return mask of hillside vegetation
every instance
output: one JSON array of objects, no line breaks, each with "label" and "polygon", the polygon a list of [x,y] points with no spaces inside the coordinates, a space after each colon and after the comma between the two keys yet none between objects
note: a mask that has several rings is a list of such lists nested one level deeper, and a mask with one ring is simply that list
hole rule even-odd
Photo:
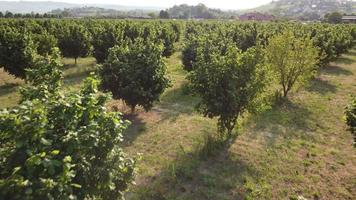
[{"label": "hillside vegetation", "polygon": [[250,11],[256,11],[268,13],[278,16],[294,18],[298,18],[303,17],[312,20],[316,20],[322,18],[325,14],[336,11],[342,13],[349,14],[356,13],[356,2],[348,0],[276,0],[268,4],[249,10]]}]

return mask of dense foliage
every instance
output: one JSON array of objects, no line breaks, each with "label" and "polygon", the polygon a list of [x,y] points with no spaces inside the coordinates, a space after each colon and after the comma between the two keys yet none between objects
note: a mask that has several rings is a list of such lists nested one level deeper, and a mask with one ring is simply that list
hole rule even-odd
[{"label": "dense foliage", "polygon": [[198,49],[198,53],[197,60],[194,64],[193,69],[187,78],[190,80],[193,91],[201,97],[198,107],[199,111],[206,116],[211,118],[218,117],[218,128],[221,137],[230,136],[236,124],[238,118],[255,103],[259,96],[264,90],[266,82],[265,71],[262,51],[260,47],[247,49],[244,53],[239,50],[233,42],[227,43],[221,43],[225,45],[219,48],[213,40],[203,39],[204,46]]},{"label": "dense foliage", "polygon": [[153,102],[159,100],[159,97],[169,85],[169,81],[166,77],[166,66],[162,58],[162,46],[157,45],[149,41],[146,42],[142,40],[137,40],[134,42],[128,41],[127,43],[120,46],[116,46],[111,49],[109,56],[105,63],[101,66],[99,71],[102,81],[102,88],[106,91],[110,91],[115,99],[123,99],[127,105],[131,107],[133,112],[138,104],[142,106],[146,111],[152,108]]},{"label": "dense foliage", "polygon": [[277,81],[282,87],[282,91],[283,97],[287,97],[290,90],[297,85],[302,85],[308,81],[313,77],[318,61],[318,50],[313,45],[312,40],[305,36],[300,37],[296,37],[291,31],[287,31],[283,33],[270,38],[269,43],[266,48],[266,55],[267,61],[270,66],[271,74],[275,75]]},{"label": "dense foliage", "polygon": [[197,46],[200,46],[199,41],[202,37],[208,36],[214,34],[218,34],[216,41],[218,43],[227,39],[232,39],[241,50],[245,51],[249,48],[255,46],[256,44],[267,45],[269,38],[288,29],[293,30],[294,34],[298,36],[310,37],[312,40],[315,47],[319,48],[319,66],[323,66],[334,60],[343,53],[347,52],[355,44],[356,38],[356,26],[350,25],[311,24],[287,23],[227,23],[203,22],[199,23],[193,22],[186,25],[185,41],[183,46],[182,55],[183,64],[186,70],[190,71],[193,64],[196,60],[197,52]]},{"label": "dense foliage", "polygon": [[44,56],[53,54],[53,49],[58,46],[58,42],[54,35],[52,35],[46,32],[44,32],[40,34],[34,34],[34,40],[37,45],[37,50],[36,48],[38,54]]},{"label": "dense foliage", "polygon": [[176,5],[170,8],[166,11],[171,18],[182,19],[214,19],[223,18],[228,19],[234,17],[235,19],[238,15],[238,12],[234,11],[225,11],[218,9],[210,8],[205,5],[201,3],[200,3],[196,5],[190,5],[186,4]]},{"label": "dense foliage", "polygon": [[181,33],[183,28],[180,22],[178,23],[164,22],[133,22],[121,21],[117,22],[111,21],[96,21],[90,25],[89,31],[92,33],[93,37],[92,43],[94,48],[93,53],[94,57],[97,59],[98,63],[103,63],[108,56],[110,48],[121,44],[125,41],[129,39],[133,42],[138,39],[142,39],[145,41],[149,41],[153,42],[157,45],[163,44],[164,48],[162,52],[162,56],[169,57],[174,53],[175,49],[175,43],[179,41]]},{"label": "dense foliage", "polygon": [[[311,24],[289,23],[250,23],[210,22],[191,22],[186,24],[185,38],[182,51],[182,58],[183,68],[190,73],[188,77],[194,93],[201,97],[201,101],[197,108],[206,116],[219,118],[219,130],[230,132],[235,125],[237,118],[249,107],[258,106],[259,97],[263,97],[263,81],[275,77],[283,88],[283,93],[285,97],[293,86],[307,82],[318,68],[327,65],[343,53],[347,52],[356,43],[355,26],[349,25]],[[253,66],[261,68],[264,56],[257,54],[247,57],[258,48],[266,48],[266,56],[268,63],[264,64],[272,67],[261,81],[261,85],[253,85],[254,78],[258,79],[259,76],[253,73],[263,73],[259,70],[255,71]],[[235,68],[231,67],[232,61],[226,62],[228,53],[232,46],[242,51],[237,55],[239,62],[235,64]],[[246,78],[253,77],[245,81],[248,85],[238,79],[241,74],[245,74]],[[246,66],[242,63],[246,58]],[[255,62],[248,62],[249,58]],[[245,100],[240,96],[246,96]],[[230,66],[229,70],[225,69]],[[240,68],[245,70],[239,71]]]},{"label": "dense foliage", "polygon": [[96,59],[98,63],[103,63],[108,56],[109,50],[111,48],[121,43],[123,39],[123,31],[118,28],[116,27],[118,26],[112,26],[109,24],[105,24],[102,26],[98,26],[93,28],[92,32],[93,34],[93,38],[95,38],[92,42],[94,48],[93,55]]},{"label": "dense foliage", "polygon": [[346,113],[346,122],[349,127],[352,134],[353,134],[354,140],[354,145],[356,148],[356,96],[353,96],[351,100],[349,105],[346,108],[345,115]]},{"label": "dense foliage", "polygon": [[90,41],[91,41],[90,35],[87,29],[80,25],[74,24],[72,25],[64,26],[61,31],[58,35],[58,46],[62,52],[63,56],[73,58],[75,59],[75,63],[77,63],[77,58],[81,57],[85,57],[89,55],[91,50],[91,45]]},{"label": "dense foliage", "polygon": [[337,12],[331,12],[333,13],[329,13],[324,16],[326,22],[334,24],[337,24],[342,23],[342,19],[343,15],[341,13]]},{"label": "dense foliage", "polygon": [[159,18],[164,19],[169,19],[170,17],[169,13],[167,12],[169,11],[161,10],[159,14]]},{"label": "dense foliage", "polygon": [[2,27],[0,30],[0,66],[4,68],[7,72],[17,77],[24,78],[25,76],[25,69],[31,67],[33,63],[36,56],[36,46],[33,40],[30,35],[26,33],[22,33],[16,30],[14,30],[9,27]]},{"label": "dense foliage", "polygon": [[117,113],[108,112],[104,107],[109,95],[97,93],[98,80],[91,77],[87,79],[79,92],[66,94],[62,94],[60,80],[61,76],[60,65],[55,57],[37,60],[35,64],[37,67],[29,71],[28,78],[29,85],[22,89],[22,102],[17,107],[0,111],[0,195],[2,199],[122,199],[124,192],[133,179],[135,160],[128,158],[120,147],[122,139],[122,132],[128,125]]},{"label": "dense foliage", "polygon": [[[239,116],[258,99],[264,85],[253,85],[255,80],[262,71],[255,68],[265,61],[260,49],[267,48],[266,55],[274,75],[280,75],[275,63],[286,60],[284,67],[287,76],[276,76],[283,88],[285,97],[295,84],[306,82],[318,68],[327,65],[354,46],[356,39],[356,25],[339,25],[316,23],[303,24],[299,23],[267,23],[215,21],[201,22],[192,21],[186,22],[181,21],[109,20],[84,19],[78,20],[69,19],[63,20],[25,20],[3,19],[0,22],[0,66],[10,73],[21,78],[25,78],[25,68],[38,68],[34,61],[39,56],[51,55],[53,47],[59,46],[62,56],[75,58],[93,55],[101,66],[100,71],[103,89],[113,92],[114,98],[123,99],[134,109],[138,104],[149,110],[169,84],[165,74],[165,68],[162,57],[169,57],[178,49],[176,43],[182,41],[182,57],[183,67],[188,73],[195,93],[202,97],[202,101],[199,107],[200,111],[207,116],[220,118],[219,122],[220,130],[230,133]],[[189,8],[202,15],[207,11],[203,5]],[[242,73],[247,77],[255,77],[244,81],[252,85],[244,85],[239,78]],[[224,108],[218,105],[229,105],[230,114],[226,114]],[[230,85],[219,80],[220,76],[230,80]],[[221,89],[215,88],[210,84],[225,84]],[[284,39],[276,36],[284,33],[290,30]],[[218,99],[209,99],[211,94],[215,94]],[[241,91],[231,88],[240,86]],[[236,98],[245,95],[246,99]],[[271,75],[266,75],[265,79],[269,79]],[[230,94],[237,95],[231,98]]]}]

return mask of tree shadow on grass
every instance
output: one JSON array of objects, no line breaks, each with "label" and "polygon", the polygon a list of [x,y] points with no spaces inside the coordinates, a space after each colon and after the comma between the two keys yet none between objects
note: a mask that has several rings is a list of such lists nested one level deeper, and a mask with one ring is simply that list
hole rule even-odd
[{"label": "tree shadow on grass", "polygon": [[[244,161],[238,156],[229,151],[230,145],[227,144],[216,150],[214,154],[205,159],[200,158],[197,153],[187,153],[183,150],[176,160],[170,163],[159,173],[151,177],[147,177],[144,183],[138,186],[128,195],[128,199],[151,200],[189,199],[205,200],[226,199],[245,199],[249,192],[245,185],[247,177],[258,181],[259,172],[255,168]],[[204,145],[211,145],[209,142]]]},{"label": "tree shadow on grass", "polygon": [[162,116],[162,120],[168,120],[175,121],[180,115],[185,114],[192,114],[195,110],[195,106],[198,102],[198,98],[191,95],[190,94],[187,88],[187,84],[184,84],[178,88],[175,88],[168,91],[164,93],[165,94],[161,97],[161,101],[158,104],[154,109],[159,112]]},{"label": "tree shadow on grass", "polygon": [[319,78],[316,78],[312,80],[310,84],[306,89],[307,91],[311,92],[315,92],[320,94],[335,93],[337,92],[337,87],[334,85],[330,84],[330,82],[325,80],[323,80]]},{"label": "tree shadow on grass", "polygon": [[89,73],[96,71],[93,69],[87,69],[85,70],[79,70],[73,73],[68,74],[64,77],[63,81],[65,85],[70,87],[71,86],[77,85],[82,83],[84,79],[88,77],[91,74]]},{"label": "tree shadow on grass", "polygon": [[115,107],[116,111],[120,111],[123,113],[128,113],[123,115],[123,119],[130,121],[131,125],[124,131],[124,145],[129,146],[135,141],[137,137],[146,132],[147,128],[147,122],[151,125],[157,125],[168,120],[173,122],[181,115],[194,113],[195,98],[184,93],[182,90],[185,90],[181,87],[166,91],[161,99],[161,101],[148,112],[145,112],[143,108],[140,107],[136,109],[136,114],[129,114],[129,111],[124,108],[119,108]]},{"label": "tree shadow on grass", "polygon": [[262,135],[268,146],[273,146],[277,140],[281,138],[286,139],[300,138],[308,140],[315,140],[314,136],[308,133],[315,129],[315,123],[311,123],[316,120],[312,118],[311,111],[299,104],[294,103],[286,99],[281,104],[275,104],[272,108],[261,113],[257,115],[253,115],[247,120],[247,124],[252,127],[248,135],[251,139],[255,139]]},{"label": "tree shadow on grass", "polygon": [[354,74],[350,71],[335,65],[330,65],[325,67],[324,66],[321,70],[321,73],[324,74],[341,75],[345,75],[349,76]]},{"label": "tree shadow on grass", "polygon": [[138,136],[142,134],[146,131],[146,122],[144,122],[142,118],[141,118],[136,114],[128,114],[123,116],[123,119],[128,120],[131,122],[131,123],[126,130],[125,129],[123,134],[124,138],[124,141],[123,146],[125,146],[126,147],[131,145],[133,141],[135,141]]},{"label": "tree shadow on grass", "polygon": [[335,63],[340,64],[347,64],[347,65],[351,64],[355,62],[354,60],[348,57],[342,56],[338,58],[335,60]]},{"label": "tree shadow on grass", "polygon": [[0,85],[0,96],[6,95],[14,92],[19,88],[17,87],[21,84],[15,83],[5,83],[4,85]]},{"label": "tree shadow on grass", "polygon": [[356,56],[356,51],[352,50],[348,52],[347,55],[354,56]]}]

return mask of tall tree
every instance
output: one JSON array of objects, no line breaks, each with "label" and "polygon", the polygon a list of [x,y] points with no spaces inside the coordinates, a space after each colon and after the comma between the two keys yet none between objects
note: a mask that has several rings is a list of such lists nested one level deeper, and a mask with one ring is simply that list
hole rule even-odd
[{"label": "tall tree", "polygon": [[265,72],[263,62],[263,56],[260,48],[251,48],[243,53],[233,44],[228,44],[225,53],[221,54],[213,50],[214,43],[206,42],[204,46],[200,48],[206,53],[198,51],[197,61],[194,65],[194,70],[189,74],[188,78],[191,83],[191,87],[194,93],[201,97],[201,99],[197,107],[202,114],[210,118],[218,117],[218,130],[221,138],[226,139],[230,137],[239,117],[245,112],[253,107],[257,101],[265,86]]},{"label": "tall tree", "polygon": [[132,112],[134,112],[137,105],[142,106],[147,111],[153,107],[154,101],[158,101],[160,96],[169,85],[169,81],[166,77],[166,67],[161,55],[162,55],[162,46],[149,42],[144,42],[140,38],[133,43],[129,42],[121,46],[116,46],[111,49],[108,58],[104,64],[100,67],[99,71],[102,81],[102,88],[106,91],[110,91],[115,99],[123,99],[127,105],[131,107]]},{"label": "tall tree", "polygon": [[91,37],[87,29],[81,25],[75,24],[69,24],[71,25],[61,27],[63,28],[63,29],[61,33],[59,33],[58,38],[58,46],[60,49],[64,57],[74,58],[75,60],[75,64],[77,64],[77,58],[81,57],[85,57],[89,55],[91,51]]},{"label": "tall tree", "polygon": [[159,16],[161,19],[169,19],[170,17],[169,13],[167,12],[169,11],[161,10]]},{"label": "tall tree", "polygon": [[12,12],[8,11],[6,11],[5,14],[5,18],[13,18],[14,16]]},{"label": "tall tree", "polygon": [[342,17],[343,15],[341,13],[337,12],[331,12],[333,13],[329,13],[325,15],[325,18],[326,22],[334,24],[337,24],[342,23]]},{"label": "tall tree", "polygon": [[31,38],[31,34],[27,33],[21,33],[8,27],[0,27],[0,67],[2,67],[9,73],[19,78],[25,78],[25,69],[31,67],[35,59],[36,55],[36,46]]},{"label": "tall tree", "polygon": [[288,30],[283,33],[274,37],[270,38],[269,43],[266,48],[266,54],[267,60],[273,72],[276,76],[276,79],[282,88],[283,97],[287,97],[288,94],[293,87],[297,85],[302,85],[306,83],[314,74],[317,65],[319,61],[319,55],[318,49],[314,47],[312,39],[306,36],[298,37],[291,31]]},{"label": "tall tree", "polygon": [[109,25],[104,26],[96,27],[93,32],[93,38],[92,42],[93,46],[93,55],[96,59],[98,63],[103,63],[108,56],[109,53],[109,49],[121,43],[123,39],[123,31],[119,28],[115,26]]},{"label": "tall tree", "polygon": [[166,57],[170,57],[174,52],[174,47],[175,37],[176,37],[173,31],[173,28],[168,26],[163,26],[157,38],[158,39],[163,43],[164,49],[162,53],[162,55]]},{"label": "tall tree", "polygon": [[148,16],[152,18],[152,19],[156,19],[157,18],[157,14],[155,12],[151,12],[147,14],[149,15]]}]

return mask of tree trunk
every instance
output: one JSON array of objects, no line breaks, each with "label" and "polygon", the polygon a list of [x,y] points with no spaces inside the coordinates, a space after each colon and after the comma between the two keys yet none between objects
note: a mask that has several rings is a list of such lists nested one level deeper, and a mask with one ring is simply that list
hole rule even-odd
[{"label": "tree trunk", "polygon": [[227,128],[227,134],[228,138],[226,139],[230,139],[232,136],[233,129],[235,128],[237,122],[237,118],[236,116],[233,120],[228,123]]},{"label": "tree trunk", "polygon": [[289,94],[289,89],[288,88],[284,90],[283,93],[283,97],[286,98],[287,98],[288,92]]},{"label": "tree trunk", "polygon": [[135,112],[135,108],[136,106],[135,105],[131,105],[131,114],[134,114]]},{"label": "tree trunk", "polygon": [[77,58],[75,58],[75,65],[77,65]]},{"label": "tree trunk", "polygon": [[283,91],[283,97],[286,97],[288,92],[287,86],[286,85],[282,83]]}]

